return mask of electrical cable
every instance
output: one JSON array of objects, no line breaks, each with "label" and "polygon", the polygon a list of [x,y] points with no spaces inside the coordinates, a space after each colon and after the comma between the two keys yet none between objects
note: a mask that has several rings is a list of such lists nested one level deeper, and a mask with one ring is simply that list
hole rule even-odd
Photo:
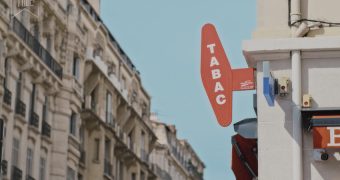
[{"label": "electrical cable", "polygon": [[340,23],[337,23],[325,21],[310,19],[301,19],[296,21],[292,23],[291,20],[291,0],[288,0],[288,24],[290,27],[296,25],[297,23],[304,22],[310,22],[321,23],[320,27],[321,26],[328,25],[329,27],[340,26]]},{"label": "electrical cable", "polygon": [[290,26],[293,26],[297,24],[297,23],[304,22],[310,22],[321,23],[321,26],[328,25],[329,27],[340,26],[340,23],[337,23],[325,21],[318,20],[308,19],[302,19],[298,20],[292,23],[290,23]]}]

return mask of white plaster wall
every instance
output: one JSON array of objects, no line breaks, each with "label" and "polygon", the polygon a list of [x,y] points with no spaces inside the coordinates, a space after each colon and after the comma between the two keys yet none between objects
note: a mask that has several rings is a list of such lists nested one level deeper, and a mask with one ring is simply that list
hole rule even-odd
[{"label": "white plaster wall", "polygon": [[[269,107],[262,92],[263,92],[263,82],[262,61],[257,64],[258,70],[257,76],[258,108],[258,139],[259,155],[258,159],[259,167],[259,180],[284,180],[291,179],[292,175],[292,137],[291,102],[291,97],[276,99],[274,107]],[[274,77],[290,77],[290,61],[286,60],[280,61],[271,61],[270,63],[272,71]]]},{"label": "white plaster wall", "polygon": [[[284,98],[276,98],[275,107],[269,107],[262,92],[263,88],[262,80],[263,76],[262,69],[262,62],[257,63],[258,113],[258,130],[259,162],[259,180],[283,180],[292,179],[292,165],[294,161],[292,158],[292,145],[293,141],[292,136],[292,105],[291,96]],[[340,58],[330,58],[328,59],[304,59],[302,62],[302,94],[311,94],[313,101],[313,108],[324,107],[340,107],[340,83],[339,79],[340,75]],[[312,156],[313,144],[312,132],[308,132],[304,129],[303,142],[303,158],[304,180],[337,180],[340,176],[340,162],[335,159],[332,155],[335,151],[330,151],[330,160],[323,162],[318,162],[314,161]],[[270,61],[271,69],[272,73],[275,78],[282,77],[291,77],[291,61],[287,59],[288,60]]]},{"label": "white plaster wall", "polygon": [[[317,108],[320,107],[340,107],[340,83],[339,79],[340,75],[340,58],[333,58],[331,59],[304,59],[302,65],[302,92],[307,94],[311,94],[313,101],[313,107]],[[305,132],[303,137],[304,145],[304,175],[305,179],[318,180],[335,180],[339,179],[340,175],[339,168],[340,170],[340,162],[335,159],[332,155],[333,151],[329,151],[330,155],[330,160],[323,162],[319,162],[313,161],[312,157],[313,141],[312,132]]]}]

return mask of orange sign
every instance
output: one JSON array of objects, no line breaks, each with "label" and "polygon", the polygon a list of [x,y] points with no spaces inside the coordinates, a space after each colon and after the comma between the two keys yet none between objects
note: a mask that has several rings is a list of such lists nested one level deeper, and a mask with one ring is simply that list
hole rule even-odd
[{"label": "orange sign", "polygon": [[334,148],[340,148],[340,127],[313,127],[313,141],[314,147],[315,149]]},{"label": "orange sign", "polygon": [[232,70],[227,57],[224,50],[215,28],[212,24],[205,24],[202,29],[201,56],[201,75],[202,81],[210,102],[213,108],[216,117],[220,125],[225,127],[231,124],[232,120],[232,91],[246,90],[250,90],[255,88],[254,81],[254,71],[252,68],[240,69]]}]

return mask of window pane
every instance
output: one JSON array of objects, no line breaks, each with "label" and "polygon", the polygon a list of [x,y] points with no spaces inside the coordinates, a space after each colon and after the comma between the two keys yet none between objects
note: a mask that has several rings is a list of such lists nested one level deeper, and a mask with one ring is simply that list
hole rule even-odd
[{"label": "window pane", "polygon": [[46,175],[46,159],[44,158],[40,158],[40,169],[39,180],[45,180],[45,175],[46,177],[45,173]]},{"label": "window pane", "polygon": [[76,125],[77,115],[73,112],[72,112],[70,120],[70,130],[69,130],[72,135],[76,136]]},{"label": "window pane", "polygon": [[73,62],[73,68],[72,72],[73,76],[77,79],[79,79],[79,63],[80,61],[77,55],[74,55]]},{"label": "window pane", "polygon": [[99,153],[100,139],[96,138],[95,141],[95,145],[94,149],[95,147],[94,156],[94,160],[99,161]]},{"label": "window pane", "polygon": [[43,115],[42,119],[43,121],[47,121],[48,117],[48,96],[45,96],[45,99],[42,110],[42,117]]},{"label": "window pane", "polygon": [[106,122],[111,124],[113,120],[112,119],[112,96],[110,92],[107,92],[106,101]]},{"label": "window pane", "polygon": [[16,138],[13,139],[12,154],[12,165],[17,167],[18,166],[19,154],[20,143],[18,139]]},{"label": "window pane", "polygon": [[28,147],[27,152],[26,167],[27,175],[30,175],[31,177],[33,170],[33,151],[30,147],[29,149]]},{"label": "window pane", "polygon": [[17,80],[16,93],[16,98],[19,99],[21,98],[21,87],[22,73],[19,73],[19,79]]},{"label": "window pane", "polygon": [[5,60],[5,74],[4,83],[4,87],[6,87],[7,89],[8,85],[8,78],[10,70],[9,64],[8,61],[9,61],[7,57]]}]

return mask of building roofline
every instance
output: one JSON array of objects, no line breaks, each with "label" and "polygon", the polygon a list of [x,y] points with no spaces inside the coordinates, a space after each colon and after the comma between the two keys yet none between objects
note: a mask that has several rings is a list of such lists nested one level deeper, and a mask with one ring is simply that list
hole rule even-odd
[{"label": "building roofline", "polygon": [[313,56],[315,58],[321,56],[320,52],[327,51],[329,56],[335,56],[339,57],[340,45],[340,37],[305,37],[303,38],[296,38],[274,39],[260,39],[248,40],[243,42],[243,53],[250,68],[251,67],[255,67],[258,61],[275,60],[290,59],[290,52],[293,50],[298,50],[302,51],[302,56],[307,55],[307,58],[313,58],[309,55],[314,52],[310,52],[312,51],[316,52],[320,55],[314,53]]}]

